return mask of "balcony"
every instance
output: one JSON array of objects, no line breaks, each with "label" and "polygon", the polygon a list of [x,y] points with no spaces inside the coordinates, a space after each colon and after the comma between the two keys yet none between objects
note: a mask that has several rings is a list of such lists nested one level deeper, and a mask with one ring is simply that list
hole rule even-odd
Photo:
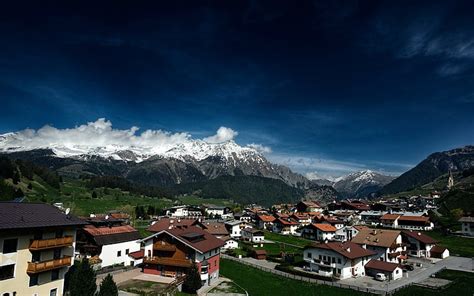
[{"label": "balcony", "polygon": [[176,259],[164,257],[158,257],[154,256],[152,257],[145,257],[143,261],[143,263],[148,264],[153,264],[169,266],[186,267],[191,267],[192,265],[192,260],[190,259]]},{"label": "balcony", "polygon": [[157,242],[153,244],[153,249],[159,251],[173,252],[176,251],[176,246],[174,245],[167,244],[163,244],[159,242]]},{"label": "balcony", "polygon": [[72,236],[67,236],[65,237],[48,239],[32,240],[30,244],[29,249],[31,251],[36,251],[54,248],[67,247],[72,246],[74,240]]},{"label": "balcony", "polygon": [[27,273],[32,274],[40,273],[43,272],[59,268],[71,266],[72,258],[71,256],[64,256],[63,258],[44,261],[38,262],[28,262]]},{"label": "balcony", "polygon": [[336,267],[336,263],[332,263],[328,261],[325,261],[317,259],[313,259],[312,262],[313,263],[320,266],[327,267],[332,267],[332,268]]}]

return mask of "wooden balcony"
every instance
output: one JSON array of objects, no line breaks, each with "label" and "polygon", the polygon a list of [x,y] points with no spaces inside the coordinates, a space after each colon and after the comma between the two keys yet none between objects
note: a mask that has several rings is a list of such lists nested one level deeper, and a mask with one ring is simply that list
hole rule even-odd
[{"label": "wooden balcony", "polygon": [[71,266],[72,258],[71,256],[64,256],[63,258],[44,261],[38,262],[28,262],[27,273],[32,274],[40,273],[43,272],[59,268]]},{"label": "wooden balcony", "polygon": [[157,243],[154,243],[153,248],[154,250],[161,251],[173,252],[176,251],[176,246],[174,245],[167,244],[163,244],[159,242],[155,242]]},{"label": "wooden balcony", "polygon": [[48,239],[32,240],[29,247],[29,250],[34,251],[49,249],[55,248],[66,247],[72,246],[74,240],[72,236],[67,236],[65,237]]},{"label": "wooden balcony", "polygon": [[187,267],[191,267],[192,265],[192,260],[190,259],[176,259],[164,257],[158,257],[155,256],[151,257],[145,257],[143,261],[146,264],[152,264],[168,266]]}]

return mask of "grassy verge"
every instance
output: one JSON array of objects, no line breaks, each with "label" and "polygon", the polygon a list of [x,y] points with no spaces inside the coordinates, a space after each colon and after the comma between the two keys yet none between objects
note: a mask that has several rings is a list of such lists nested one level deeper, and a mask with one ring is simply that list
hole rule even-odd
[{"label": "grassy verge", "polygon": [[302,248],[309,244],[313,241],[298,237],[292,236],[287,236],[267,231],[265,231],[265,239],[277,242],[289,244],[298,246]]},{"label": "grassy verge", "polygon": [[458,255],[464,257],[474,257],[474,238],[468,238],[451,235],[445,235],[439,231],[430,231],[424,233],[439,241],[439,245],[445,247],[449,249],[451,255]]},{"label": "grassy verge", "polygon": [[323,295],[327,296],[346,295],[367,295],[356,291],[321,285],[311,284],[291,279],[286,278],[262,271],[233,261],[222,259],[221,262],[220,271],[222,275],[232,280],[247,291],[252,296],[266,295],[279,296],[279,295],[286,296],[291,295],[306,296]]},{"label": "grassy verge", "polygon": [[442,290],[434,290],[416,286],[411,286],[407,288],[401,290],[396,293],[395,292],[395,296],[409,296],[413,295],[422,296],[427,296],[440,295],[447,296],[474,295],[474,285],[472,284],[474,281],[474,273],[470,273],[458,271],[449,270],[445,270],[437,274],[437,277],[453,281],[449,286]]}]

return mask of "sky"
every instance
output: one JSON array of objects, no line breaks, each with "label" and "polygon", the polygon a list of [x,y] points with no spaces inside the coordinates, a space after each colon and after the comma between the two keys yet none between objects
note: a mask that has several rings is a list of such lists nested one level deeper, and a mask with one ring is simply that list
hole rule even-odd
[{"label": "sky", "polygon": [[4,5],[0,13],[0,134],[27,129],[37,130],[46,125],[59,129],[70,129],[105,118],[117,131],[139,127],[137,134],[147,130],[188,135],[193,138],[215,141],[232,139],[242,146],[254,145],[273,162],[284,164],[303,174],[335,177],[355,171],[369,169],[395,175],[408,170],[431,153],[474,143],[474,1],[265,1],[155,1],[135,3],[114,1],[88,2],[17,2],[18,7]]}]

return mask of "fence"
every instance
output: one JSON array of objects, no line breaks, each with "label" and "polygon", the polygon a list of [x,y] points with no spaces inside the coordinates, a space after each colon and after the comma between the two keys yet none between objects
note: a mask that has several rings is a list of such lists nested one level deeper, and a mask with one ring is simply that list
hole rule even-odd
[{"label": "fence", "polygon": [[350,289],[362,292],[380,295],[391,295],[400,290],[409,286],[414,283],[407,283],[399,287],[388,290],[387,286],[387,290],[367,288],[353,285],[342,284],[338,282],[327,281],[315,279],[298,275],[292,274],[278,270],[265,267],[230,256],[225,254],[221,254],[221,258],[227,259],[238,262],[245,265],[267,272],[284,277],[309,283],[311,283],[330,286],[347,289]]}]

